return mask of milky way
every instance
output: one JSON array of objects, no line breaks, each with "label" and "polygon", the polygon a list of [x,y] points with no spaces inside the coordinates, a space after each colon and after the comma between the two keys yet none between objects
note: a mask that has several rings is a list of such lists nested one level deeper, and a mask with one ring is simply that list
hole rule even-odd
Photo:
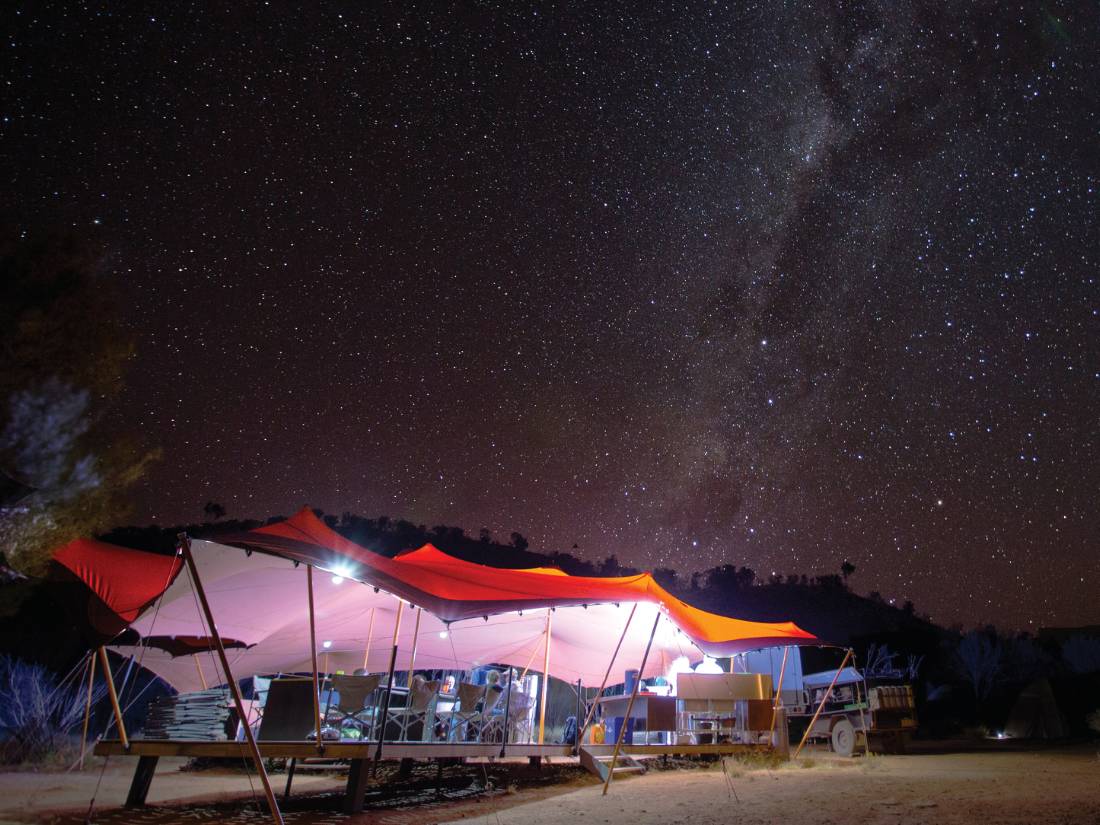
[{"label": "milky way", "polygon": [[301,10],[279,3],[226,12],[198,6],[27,5],[4,9],[2,132],[4,219],[26,231],[65,226],[106,246],[138,348],[113,424],[163,448],[165,458],[137,493],[137,521],[191,522],[212,499],[238,517],[264,517],[302,506],[525,534],[536,548],[690,571],[728,562],[774,573],[831,573],[851,559],[854,588],[914,603],[937,620],[1017,626],[1097,622],[1100,357],[1097,276],[1097,12],[1095,4],[824,3],[556,5],[492,3]]}]

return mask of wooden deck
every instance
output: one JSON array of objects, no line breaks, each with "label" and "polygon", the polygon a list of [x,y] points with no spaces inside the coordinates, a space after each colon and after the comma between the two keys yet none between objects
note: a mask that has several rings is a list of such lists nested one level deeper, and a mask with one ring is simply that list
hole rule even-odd
[{"label": "wooden deck", "polygon": [[[101,740],[95,745],[94,754],[102,756],[136,756],[138,762],[125,807],[139,807],[144,805],[159,758],[163,756],[250,758],[247,743],[233,741],[132,739],[127,750],[119,740]],[[291,741],[261,741],[257,743],[262,757],[291,759],[324,758],[349,761],[349,768],[343,811],[353,814],[362,810],[367,783],[377,748],[377,742],[326,741],[321,748],[311,741]],[[481,758],[496,759],[502,756],[501,743],[385,742],[382,751],[382,759],[386,761]],[[619,753],[636,757],[726,755],[771,750],[770,746],[741,744],[679,744],[673,745],[623,744]],[[504,758],[526,758],[537,764],[545,757],[576,758],[573,746],[560,744],[518,744],[507,744],[503,754]],[[614,749],[613,744],[586,744],[581,747],[592,757],[610,757]]]}]

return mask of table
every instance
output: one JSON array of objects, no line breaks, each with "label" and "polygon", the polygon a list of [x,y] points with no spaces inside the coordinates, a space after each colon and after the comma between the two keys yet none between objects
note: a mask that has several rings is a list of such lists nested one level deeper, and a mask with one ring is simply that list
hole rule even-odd
[{"label": "table", "polygon": [[[635,699],[630,715],[631,721],[642,720],[646,731],[676,732],[676,707],[677,697],[639,693]],[[603,718],[624,719],[630,699],[629,695],[601,696],[598,702]],[[633,725],[628,725],[624,743],[633,745]]]}]

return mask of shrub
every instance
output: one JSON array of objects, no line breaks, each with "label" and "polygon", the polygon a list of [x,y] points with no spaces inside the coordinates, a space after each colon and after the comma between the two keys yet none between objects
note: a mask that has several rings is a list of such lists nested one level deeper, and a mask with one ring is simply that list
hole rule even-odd
[{"label": "shrub", "polygon": [[[56,679],[46,668],[3,655],[0,661],[0,764],[42,763],[70,744],[71,733],[82,723],[85,703],[85,689],[81,682],[59,685]],[[102,697],[102,687],[97,693]]]}]

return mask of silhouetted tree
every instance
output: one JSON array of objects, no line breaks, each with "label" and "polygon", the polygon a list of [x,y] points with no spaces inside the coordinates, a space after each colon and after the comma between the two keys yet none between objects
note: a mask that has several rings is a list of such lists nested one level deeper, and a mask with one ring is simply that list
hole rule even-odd
[{"label": "silhouetted tree", "polygon": [[488,528],[482,527],[479,532],[479,541],[484,544],[488,544],[491,543],[492,539],[491,531]]},{"label": "silhouetted tree", "polygon": [[662,567],[654,569],[652,574],[657,583],[669,590],[675,590],[678,586],[678,575],[675,569]]},{"label": "silhouetted tree", "polygon": [[220,504],[209,500],[205,505],[203,509],[204,514],[212,520],[217,521],[226,516],[227,512],[225,508]]},{"label": "silhouetted tree", "polygon": [[841,566],[841,574],[846,585],[850,576],[857,570],[856,566],[846,559]]},{"label": "silhouetted tree", "polygon": [[511,546],[520,551],[526,551],[529,546],[529,542],[523,535],[518,532],[512,532],[511,537]]}]

